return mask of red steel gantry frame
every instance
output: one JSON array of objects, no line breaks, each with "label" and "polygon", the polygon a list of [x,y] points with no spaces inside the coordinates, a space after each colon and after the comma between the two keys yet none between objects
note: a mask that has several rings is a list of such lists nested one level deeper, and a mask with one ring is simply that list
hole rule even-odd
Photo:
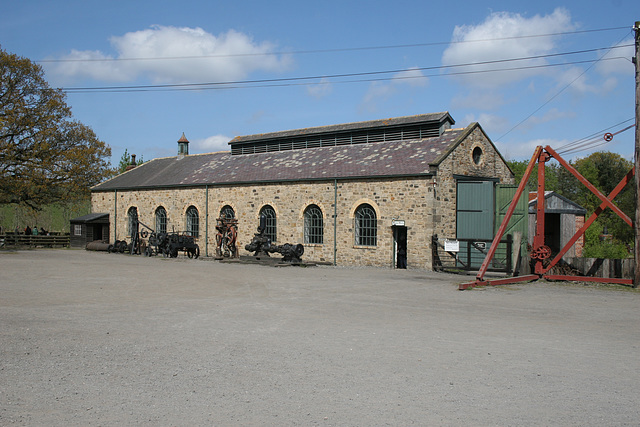
[{"label": "red steel gantry frame", "polygon": [[[614,204],[613,200],[634,176],[635,168],[631,169],[610,194],[607,198],[575,169],[549,146],[543,147],[537,146],[518,187],[516,193],[494,238],[491,246],[480,268],[475,281],[458,285],[460,290],[471,288],[477,286],[498,285],[532,281],[542,278],[553,280],[582,281],[588,281],[623,284],[632,284],[633,279],[603,278],[547,274],[561,259],[577,240],[583,235],[585,231],[607,207],[611,209],[630,226],[633,226],[631,219]],[[551,257],[551,249],[544,243],[545,194],[545,164],[553,157],[603,202],[566,244],[558,254],[545,266],[544,261]],[[484,280],[484,276],[494,256],[499,243],[515,210],[515,209],[537,162],[538,168],[538,176],[536,222],[536,230],[530,255],[534,263],[533,274],[490,280]]]}]

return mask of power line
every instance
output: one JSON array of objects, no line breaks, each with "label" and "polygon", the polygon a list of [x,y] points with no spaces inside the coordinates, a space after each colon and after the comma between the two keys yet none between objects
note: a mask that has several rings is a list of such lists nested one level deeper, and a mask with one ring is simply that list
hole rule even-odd
[{"label": "power line", "polygon": [[[632,44],[603,48],[598,48],[551,54],[468,63],[436,66],[368,72],[350,73],[283,78],[235,81],[151,85],[110,86],[94,87],[74,87],[62,88],[65,92],[72,93],[103,92],[146,91],[171,89],[176,90],[199,90],[220,87],[226,89],[239,88],[231,85],[253,85],[249,87],[260,84],[273,83],[290,83],[303,81],[307,82],[317,80],[359,77],[389,74],[396,74],[404,72],[428,71],[449,69],[524,61],[581,54],[598,51],[605,49],[609,50],[631,46]],[[530,66],[485,70],[478,70],[440,74],[440,76],[445,76],[519,70],[571,65],[582,63],[593,63],[603,59],[589,60]],[[351,80],[348,82],[372,81],[374,80]],[[389,77],[381,80],[397,79],[399,77]],[[434,77],[432,76],[417,76],[414,78]],[[620,58],[607,58],[607,60],[618,59]],[[269,86],[278,86],[273,84]]]},{"label": "power line", "polygon": [[609,31],[628,29],[628,27],[612,27],[607,28],[540,34],[469,40],[407,44],[357,47],[324,49],[310,50],[299,50],[272,52],[225,54],[182,56],[162,57],[100,58],[48,59],[42,59],[33,62],[42,63],[94,62],[146,61],[165,60],[202,59],[257,56],[307,54],[347,52],[391,49],[425,47],[444,45],[474,43],[533,38],[551,37],[556,36]]},{"label": "power line", "polygon": [[616,135],[632,128],[636,125],[633,124],[615,132],[608,134],[604,132],[635,120],[631,118],[583,138],[570,143],[556,149],[559,154],[564,154],[575,153],[592,149],[609,143],[613,138]]},{"label": "power line", "polygon": [[[602,61],[605,56],[612,50],[617,47],[614,45],[608,48],[606,52],[601,55],[599,59],[595,61],[588,67],[578,76],[560,90],[545,102],[539,107],[497,139],[496,141],[500,140],[525,122],[557,97],[572,85],[585,74],[598,62]],[[626,33],[618,42],[618,43],[622,42],[627,35]]]},{"label": "power line", "polygon": [[589,135],[580,139],[576,140],[562,146],[556,148],[555,151],[560,153],[564,150],[568,149],[587,140],[590,140],[596,137],[600,137],[606,132],[614,128],[625,124],[633,120],[633,118],[631,118],[613,125],[609,127],[596,132]]},{"label": "power line", "polygon": [[[289,81],[293,79],[273,79],[269,80],[203,84],[203,86],[198,86],[198,84],[192,84],[188,87],[181,85],[166,85],[165,87],[143,86],[90,88],[74,90],[70,93],[116,93],[149,92],[190,91],[266,88],[316,85],[325,84],[344,84],[370,82],[376,82],[396,80],[425,79],[423,78],[467,75],[515,71],[554,67],[590,63],[598,61],[596,60],[585,60],[563,63],[516,67],[485,70],[450,72],[451,73],[428,74],[417,76],[397,76],[376,78],[356,79],[337,81],[318,82],[302,81]],[[604,60],[624,59],[622,57],[612,57]],[[321,77],[310,77],[307,79],[318,79]],[[325,76],[321,78],[329,78]]]}]

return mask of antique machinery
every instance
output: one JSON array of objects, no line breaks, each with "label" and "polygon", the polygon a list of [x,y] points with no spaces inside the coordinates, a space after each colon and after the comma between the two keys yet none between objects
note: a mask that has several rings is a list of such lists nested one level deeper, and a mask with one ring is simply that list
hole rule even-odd
[{"label": "antique machinery", "polygon": [[237,236],[237,219],[222,217],[217,219],[216,230],[216,257],[220,259],[225,257],[238,258],[238,251],[236,246]]},{"label": "antique machinery", "polygon": [[142,222],[138,220],[133,222],[134,229],[132,233],[132,240],[131,245],[127,245],[126,241],[114,243],[113,251],[123,252],[128,251],[132,254],[142,254],[145,256],[162,255],[166,257],[174,258],[178,256],[179,251],[183,251],[190,258],[198,258],[200,254],[199,246],[195,242],[194,237],[185,232],[182,233],[174,231],[170,233],[157,232]]},{"label": "antique machinery", "polygon": [[302,262],[301,258],[304,252],[304,246],[300,244],[295,245],[287,243],[280,245],[274,245],[269,237],[265,235],[266,223],[266,218],[261,214],[259,226],[250,244],[245,245],[245,249],[250,252],[254,252],[254,257],[258,258],[262,256],[269,257],[271,253],[280,253],[283,257],[283,261],[292,263],[293,264],[298,264]]}]

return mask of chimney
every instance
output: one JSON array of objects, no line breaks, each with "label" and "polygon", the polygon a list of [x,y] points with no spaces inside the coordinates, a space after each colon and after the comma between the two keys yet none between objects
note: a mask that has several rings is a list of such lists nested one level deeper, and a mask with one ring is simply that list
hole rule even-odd
[{"label": "chimney", "polygon": [[136,167],[137,166],[136,161],[136,156],[135,154],[131,154],[131,160],[130,164],[126,167],[125,171],[128,171]]},{"label": "chimney", "polygon": [[189,152],[188,148],[189,142],[185,136],[184,132],[183,132],[181,137],[178,141],[178,157],[181,158],[189,154]]}]

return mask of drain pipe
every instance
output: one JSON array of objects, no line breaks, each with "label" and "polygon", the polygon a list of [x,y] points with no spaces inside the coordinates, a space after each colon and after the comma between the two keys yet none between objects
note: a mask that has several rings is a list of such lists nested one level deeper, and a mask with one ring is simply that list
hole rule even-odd
[{"label": "drain pipe", "polygon": [[209,205],[208,201],[209,197],[209,187],[207,183],[205,186],[205,257],[208,257],[208,236],[209,216]]},{"label": "drain pipe", "polygon": [[337,264],[337,178],[334,178],[334,216],[333,214],[334,220],[334,250],[333,248],[334,256],[334,260],[333,265],[336,266]]},{"label": "drain pipe", "polygon": [[113,229],[114,233],[114,245],[117,238],[117,190],[118,189],[114,190],[114,225]]}]

